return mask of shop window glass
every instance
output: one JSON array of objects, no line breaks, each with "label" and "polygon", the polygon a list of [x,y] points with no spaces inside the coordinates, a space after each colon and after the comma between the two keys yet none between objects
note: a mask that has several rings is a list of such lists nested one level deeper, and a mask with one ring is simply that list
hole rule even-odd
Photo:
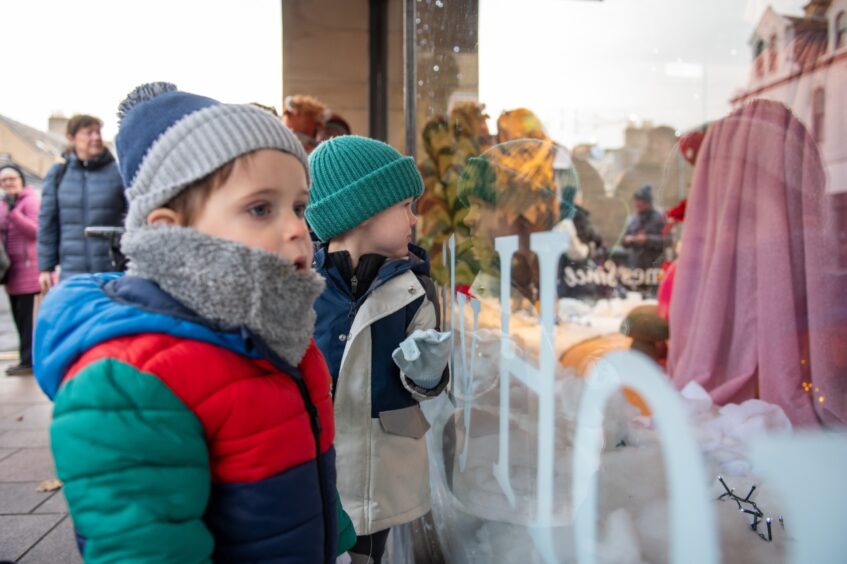
[{"label": "shop window glass", "polygon": [[[782,529],[778,471],[758,467],[744,422],[754,421],[766,436],[794,428],[814,431],[847,424],[847,318],[842,297],[847,286],[847,122],[841,112],[825,111],[825,96],[840,100],[847,92],[847,69],[825,64],[827,37],[817,17],[803,13],[807,2],[719,2],[538,0],[531,2],[411,1],[416,10],[417,156],[427,189],[419,204],[418,242],[433,256],[433,275],[443,288],[443,317],[455,333],[451,398],[429,403],[434,528],[442,551],[456,562],[574,562],[586,524],[578,519],[592,492],[573,459],[588,455],[599,480],[594,549],[612,561],[668,561],[680,500],[695,499],[697,531],[703,516],[703,559],[734,563],[787,557],[788,515]],[[686,445],[697,444],[697,471],[710,486],[689,499],[668,485]],[[746,492],[756,483],[763,514],[739,520],[735,493]],[[776,27],[798,68],[787,77],[770,75],[779,67]],[[665,436],[656,421],[676,401],[686,422]],[[587,416],[599,433],[576,434]],[[607,404],[600,387],[622,385]],[[792,459],[816,468],[823,456]],[[667,405],[653,385],[667,385]],[[739,447],[730,454],[724,440]]]}]

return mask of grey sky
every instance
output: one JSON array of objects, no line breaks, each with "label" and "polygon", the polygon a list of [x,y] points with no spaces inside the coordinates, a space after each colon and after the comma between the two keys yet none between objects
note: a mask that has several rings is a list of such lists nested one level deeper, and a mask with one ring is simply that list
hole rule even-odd
[{"label": "grey sky", "polygon": [[281,20],[279,0],[146,0],[142,3],[119,0],[2,0],[3,29],[2,33],[4,82],[0,95],[0,113],[40,129],[46,129],[48,116],[55,110],[69,115],[78,112],[91,113],[103,119],[106,139],[116,134],[115,109],[127,92],[140,83],[156,80],[172,81],[182,89],[201,93],[229,102],[260,102],[279,106],[281,97]]},{"label": "grey sky", "polygon": [[[747,41],[767,0],[606,0],[600,3],[571,0],[481,0],[480,59],[480,96],[495,117],[504,108],[526,106],[537,111],[557,139],[567,144],[595,139],[608,146],[619,144],[624,123],[632,115],[683,129],[726,113],[730,94],[745,84],[751,58]],[[114,113],[119,100],[135,85],[152,80],[169,80],[186,89],[231,102],[257,101],[279,106],[281,95],[281,21],[279,0],[151,0],[141,3],[118,0],[3,0],[4,87],[0,91],[0,113],[43,130],[52,111],[92,113],[104,119],[107,139],[116,133]],[[777,11],[798,14],[806,0],[772,0]]]},{"label": "grey sky", "polygon": [[684,130],[728,113],[731,94],[746,85],[752,57],[747,42],[768,3],[779,12],[800,15],[806,0],[606,0],[599,2],[568,0],[528,0],[520,3],[520,11],[512,0],[482,0],[480,11],[480,96],[495,119],[501,110],[525,105],[539,114],[552,136],[566,145],[596,140],[605,146],[620,145],[625,124],[630,117]]}]

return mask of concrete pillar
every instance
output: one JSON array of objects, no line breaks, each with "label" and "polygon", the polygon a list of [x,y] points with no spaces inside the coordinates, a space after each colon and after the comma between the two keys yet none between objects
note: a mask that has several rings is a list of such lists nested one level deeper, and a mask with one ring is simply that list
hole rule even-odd
[{"label": "concrete pillar", "polygon": [[[282,0],[283,56],[283,95],[306,94],[314,96],[347,119],[356,134],[368,136],[369,69],[369,0]],[[416,25],[416,69],[422,85],[416,86],[418,131],[429,116],[447,113],[450,100],[474,98],[478,91],[478,68],[477,45],[478,0],[452,0],[448,2],[423,1],[414,3],[420,20]],[[388,123],[388,142],[404,153],[405,137],[403,26],[405,0],[388,0],[387,45]],[[439,61],[439,71],[432,70]]]},{"label": "concrete pillar", "polygon": [[420,143],[420,134],[427,120],[438,115],[447,115],[455,101],[478,101],[479,77],[478,36],[479,0],[424,1],[416,2],[416,42],[417,120],[418,143]]},{"label": "concrete pillar", "polygon": [[[283,0],[283,95],[306,94],[314,96],[348,120],[355,134],[368,136],[369,66],[369,0]],[[402,27],[403,0],[388,0],[388,50],[387,54],[388,86],[388,120],[389,142],[401,151],[403,146],[403,74]]]}]

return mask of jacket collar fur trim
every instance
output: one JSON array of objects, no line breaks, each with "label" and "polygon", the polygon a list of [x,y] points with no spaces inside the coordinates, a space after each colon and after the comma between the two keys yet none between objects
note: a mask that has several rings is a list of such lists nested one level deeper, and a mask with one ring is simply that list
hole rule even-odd
[{"label": "jacket collar fur trim", "polygon": [[204,318],[226,326],[245,326],[263,339],[273,351],[292,365],[297,366],[310,343],[315,323],[313,304],[324,288],[323,279],[313,271],[299,272],[293,264],[265,251],[203,234],[189,228],[170,226],[148,226],[128,231],[122,241],[122,250],[130,259],[128,274],[152,280],[174,298]]}]

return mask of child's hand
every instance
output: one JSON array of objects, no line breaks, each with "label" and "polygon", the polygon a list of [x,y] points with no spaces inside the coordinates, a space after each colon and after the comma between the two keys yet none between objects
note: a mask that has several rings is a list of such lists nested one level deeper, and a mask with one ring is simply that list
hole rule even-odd
[{"label": "child's hand", "polygon": [[392,357],[397,365],[404,373],[410,379],[420,388],[431,389],[437,386],[449,359],[450,349],[450,332],[439,332],[432,329],[426,331],[416,330],[411,335],[401,342],[399,347],[393,351]]}]

